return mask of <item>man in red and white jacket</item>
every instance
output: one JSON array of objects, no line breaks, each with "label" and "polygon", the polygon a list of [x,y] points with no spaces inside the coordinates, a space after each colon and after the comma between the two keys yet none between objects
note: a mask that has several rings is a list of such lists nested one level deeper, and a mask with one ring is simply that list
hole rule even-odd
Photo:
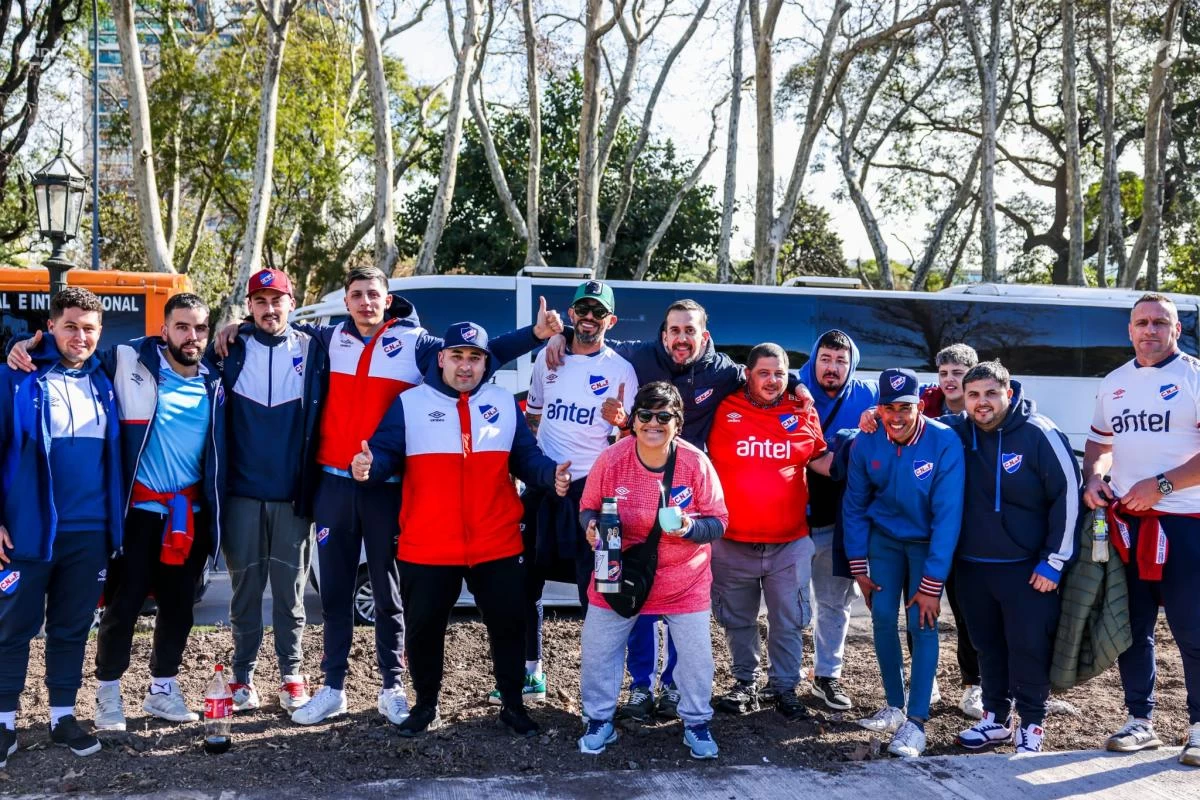
[{"label": "man in red and white jacket", "polygon": [[741,714],[758,709],[759,641],[758,617],[761,599],[765,593],[768,618],[769,687],[777,697],[777,710],[791,721],[810,717],[796,693],[803,653],[802,628],[812,619],[808,596],[813,550],[806,518],[808,499],[806,466],[826,476],[831,461],[811,395],[802,384],[788,392],[788,356],[776,343],[755,345],[747,357],[745,388],[727,397],[717,410],[707,444],[709,455],[723,484],[730,521],[724,537],[712,543],[712,604],[714,616],[724,628],[733,663],[734,687],[714,703],[716,710]]},{"label": "man in red and white jacket", "polygon": [[461,322],[448,328],[436,368],[431,366],[424,383],[395,399],[371,439],[351,461],[351,473],[358,482],[383,482],[405,467],[399,516],[401,534],[397,548],[405,624],[405,647],[417,701],[397,732],[410,737],[439,726],[438,699],[442,682],[446,625],[464,578],[482,613],[491,643],[496,681],[502,700],[500,720],[519,736],[535,736],[540,728],[528,716],[521,701],[524,681],[523,543],[519,525],[524,511],[509,473],[534,487],[553,488],[563,497],[570,486],[569,462],[558,465],[541,453],[515,399],[507,390],[486,381],[501,362],[489,353],[487,331],[472,322]]}]

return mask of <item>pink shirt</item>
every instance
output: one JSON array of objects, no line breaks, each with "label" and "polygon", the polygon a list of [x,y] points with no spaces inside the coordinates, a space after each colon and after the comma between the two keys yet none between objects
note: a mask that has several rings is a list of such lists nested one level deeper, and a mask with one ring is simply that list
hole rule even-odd
[{"label": "pink shirt", "polygon": [[[623,549],[646,540],[653,525],[660,503],[661,474],[648,470],[637,457],[635,437],[627,437],[601,453],[587,478],[580,508],[599,512],[603,497],[619,497],[618,512],[622,523]],[[700,612],[710,610],[711,550],[710,544],[697,544],[687,539],[663,535],[658,546],[658,567],[654,583],[642,614],[678,614]],[[727,526],[728,517],[720,481],[709,459],[699,450],[681,439],[676,439],[678,449],[669,502],[693,516],[712,516]],[[589,602],[608,607],[603,596],[591,585],[588,591]]]}]

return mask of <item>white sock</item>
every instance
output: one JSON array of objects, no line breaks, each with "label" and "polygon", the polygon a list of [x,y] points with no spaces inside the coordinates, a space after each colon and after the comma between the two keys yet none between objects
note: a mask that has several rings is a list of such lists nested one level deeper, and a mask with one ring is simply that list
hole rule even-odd
[{"label": "white sock", "polygon": [[63,717],[75,714],[75,707],[51,707],[50,709],[50,724],[52,728],[56,726]]},{"label": "white sock", "polygon": [[526,675],[541,675],[543,672],[543,665],[541,660],[525,661]]},{"label": "white sock", "polygon": [[304,678],[300,675],[286,675],[282,677],[282,684],[293,683],[304,683]]},{"label": "white sock", "polygon": [[175,677],[160,678],[156,677],[151,680],[150,689],[150,694],[172,694],[178,692],[177,683]]},{"label": "white sock", "polygon": [[119,679],[115,680],[98,680],[98,687],[107,687],[114,686],[119,687],[120,683]]},{"label": "white sock", "polygon": [[0,712],[0,723],[9,729],[15,731],[16,710],[12,711],[8,711]]}]

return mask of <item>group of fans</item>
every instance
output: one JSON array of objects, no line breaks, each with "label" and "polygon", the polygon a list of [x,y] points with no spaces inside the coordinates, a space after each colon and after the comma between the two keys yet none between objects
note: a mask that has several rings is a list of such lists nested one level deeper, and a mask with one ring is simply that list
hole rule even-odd
[{"label": "group of fans", "polygon": [[[1188,584],[1200,550],[1200,362],[1178,351],[1179,320],[1170,298],[1145,294],[1130,312],[1135,359],[1103,379],[1081,473],[1067,440],[998,362],[983,362],[963,343],[937,353],[938,384],[924,387],[908,369],[886,369],[875,382],[855,378],[859,350],[842,330],[823,333],[795,379],[785,350],[770,342],[757,345],[742,366],[715,350],[703,307],[686,299],[667,307],[659,340],[621,343],[606,339],[617,320],[614,290],[598,280],[580,284],[568,313],[570,327],[541,300],[535,325],[497,336],[468,321],[433,337],[380,271],[364,267],[345,279],[347,321],[326,327],[290,323],[295,297],[287,274],[265,268],[248,285],[251,320],[210,335],[209,308],[194,294],[175,295],[166,304],[162,334],[97,352],[104,310],[94,294],[72,286],[53,297],[48,331],[13,342],[0,376],[0,768],[17,749],[17,713],[32,639],[44,625],[50,741],[87,756],[102,745],[74,716],[89,626],[103,589],[96,661],[96,729],[125,730],[121,677],[129,666],[135,621],[149,593],[158,603],[144,712],[175,723],[197,720],[176,680],[192,623],[193,590],[208,558],[223,552],[232,580],[234,706],[240,712],[263,705],[254,675],[263,634],[262,597],[270,584],[280,703],[296,724],[312,725],[345,713],[355,578],[364,551],[375,598],[379,712],[405,737],[437,728],[447,621],[465,579],[490,635],[499,720],[520,737],[539,733],[525,703],[546,699],[541,598],[546,580],[575,582],[583,608],[580,751],[598,754],[617,739],[616,718],[680,717],[691,756],[717,758],[712,712],[747,713],[770,704],[788,720],[810,719],[803,693],[842,713],[855,707],[840,681],[852,603],[861,592],[870,608],[886,705],[858,724],[891,737],[888,751],[908,758],[924,752],[930,703],[937,701],[938,619],[944,592],[956,617],[963,712],[978,720],[957,737],[970,750],[1012,742],[1019,753],[1041,751],[1062,583],[1087,509],[1105,507],[1128,583],[1130,645],[1118,659],[1130,720],[1107,740],[1109,750],[1132,751],[1161,745],[1153,727],[1155,621],[1162,604],[1183,659],[1190,726],[1180,761],[1200,766],[1200,606]],[[626,546],[658,541],[654,584],[639,615],[626,616],[592,585],[601,501],[616,497]],[[302,673],[303,593],[314,549],[318,550],[324,640],[321,688],[312,694]],[[524,408],[490,379],[497,367],[543,344]],[[724,630],[735,682],[714,697],[710,614]],[[764,601],[768,620],[766,681],[762,686],[758,617]],[[804,675],[802,630],[811,625],[815,646],[812,675]],[[907,680],[898,625],[903,605],[911,664]],[[626,670],[631,688],[618,704]]]}]

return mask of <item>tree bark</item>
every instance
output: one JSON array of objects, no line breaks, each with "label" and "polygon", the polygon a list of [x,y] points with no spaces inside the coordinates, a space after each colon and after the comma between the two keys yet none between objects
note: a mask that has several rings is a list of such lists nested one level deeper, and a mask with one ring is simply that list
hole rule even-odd
[{"label": "tree bark", "polygon": [[[466,0],[466,11],[461,44],[456,53],[457,66],[450,96],[447,103],[446,128],[438,182],[425,234],[418,255],[415,271],[416,275],[430,275],[436,272],[435,256],[445,227],[452,201],[456,179],[458,154],[461,141],[464,107],[466,103],[467,85],[473,71],[479,43],[479,15],[481,11],[481,0]],[[453,29],[454,17],[449,0],[447,0],[448,25]]]},{"label": "tree bark", "polygon": [[598,213],[600,166],[599,146],[601,50],[601,41],[616,22],[615,16],[606,22],[601,21],[602,0],[586,0],[585,17],[585,38],[583,52],[583,79],[579,142],[578,188],[577,193],[577,266],[595,269],[599,254],[600,240]]},{"label": "tree bark", "polygon": [[730,257],[730,249],[733,219],[736,203],[737,148],[744,74],[743,58],[744,52],[744,27],[748,0],[739,0],[734,22],[733,41],[732,74],[729,117],[726,140],[726,156],[724,176],[722,214],[718,253],[717,279],[719,283],[728,284],[732,279],[732,267]]},{"label": "tree bark", "polygon": [[1064,128],[1069,238],[1067,281],[1070,285],[1082,286],[1086,285],[1083,267],[1084,235],[1084,211],[1080,155],[1079,117],[1076,72],[1076,17],[1075,0],[1061,0],[1062,36],[1062,98],[1064,114]]},{"label": "tree bark", "polygon": [[750,21],[755,63],[755,103],[757,131],[754,242],[754,282],[764,284],[771,269],[768,265],[773,259],[771,248],[771,234],[775,211],[774,206],[775,177],[774,162],[774,73],[773,53],[775,29],[782,6],[782,0],[765,0],[765,8],[761,7],[764,0],[750,0]]},{"label": "tree bark", "polygon": [[526,209],[525,219],[527,232],[525,265],[546,265],[540,250],[540,188],[541,166],[541,128],[537,30],[532,0],[522,0],[522,14],[526,59],[526,81],[529,116],[529,151],[527,168]]},{"label": "tree bark", "polygon": [[375,218],[374,265],[386,274],[392,274],[398,261],[395,231],[395,211],[393,185],[394,157],[387,80],[385,75],[381,42],[376,23],[377,6],[375,0],[359,0],[363,37],[363,54],[371,103],[374,152],[374,206]]},{"label": "tree bark", "polygon": [[1163,18],[1161,38],[1156,49],[1150,83],[1143,152],[1144,165],[1142,215],[1137,237],[1133,245],[1123,277],[1123,286],[1130,288],[1135,286],[1151,243],[1161,235],[1161,210],[1159,185],[1163,177],[1163,166],[1160,160],[1160,142],[1170,124],[1170,115],[1164,112],[1168,79],[1173,60],[1171,50],[1177,35],[1177,26],[1182,0],[1170,0]]},{"label": "tree bark", "polygon": [[996,282],[998,278],[998,263],[995,189],[994,184],[996,160],[996,85],[1000,30],[999,21],[1001,0],[989,0],[990,18],[989,46],[985,54],[974,10],[969,0],[961,0],[961,8],[964,24],[970,43],[981,87],[981,129],[980,222],[981,269],[983,282]]},{"label": "tree bark", "polygon": [[133,0],[113,0],[112,8],[129,105],[128,109],[129,117],[134,190],[138,208],[139,228],[151,270],[157,272],[176,272],[164,232],[153,155],[153,145],[146,86],[135,25],[135,15]]}]

